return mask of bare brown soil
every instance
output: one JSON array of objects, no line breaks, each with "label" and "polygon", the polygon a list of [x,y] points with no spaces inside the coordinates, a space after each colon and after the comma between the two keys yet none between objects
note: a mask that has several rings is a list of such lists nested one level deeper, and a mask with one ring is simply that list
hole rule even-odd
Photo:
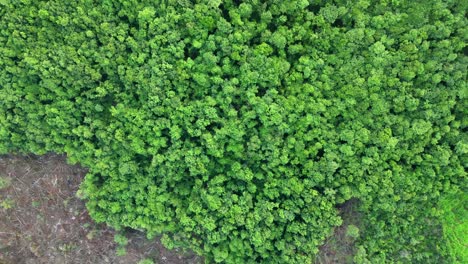
[{"label": "bare brown soil", "polygon": [[101,263],[132,264],[144,259],[150,259],[156,263],[185,264],[202,262],[201,258],[189,252],[169,251],[162,246],[158,239],[148,241],[143,233],[136,231],[129,231],[125,233],[129,241],[125,256],[117,256],[116,251],[118,246],[114,241],[115,230],[104,225],[94,223],[87,213],[84,202],[74,196],[87,170],[77,166],[68,165],[64,156],[52,154],[42,156],[0,156],[0,264],[39,264],[44,263],[51,264],[84,264],[88,263],[97,264]]},{"label": "bare brown soil", "polygon": [[319,254],[316,256],[315,263],[318,264],[341,264],[354,263],[353,258],[356,253],[355,243],[357,238],[350,237],[346,232],[351,224],[361,229],[361,215],[357,209],[359,201],[355,199],[351,199],[343,204],[339,207],[340,215],[343,220],[343,224],[341,226],[334,228],[332,235],[330,236],[320,248]]}]

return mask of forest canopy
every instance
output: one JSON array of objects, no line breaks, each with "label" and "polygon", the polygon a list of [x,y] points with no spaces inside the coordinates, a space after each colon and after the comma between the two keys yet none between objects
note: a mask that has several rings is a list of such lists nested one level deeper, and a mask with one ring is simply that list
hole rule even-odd
[{"label": "forest canopy", "polygon": [[355,261],[359,263],[439,263],[455,261],[443,239],[437,206],[442,195],[465,188],[468,147],[467,124],[467,1],[447,0],[385,0],[379,1],[261,0],[164,0],[84,0],[78,1],[0,0],[0,153],[20,152],[42,154],[47,152],[66,153],[70,162],[82,164],[90,170],[80,188],[92,218],[118,228],[128,227],[145,230],[149,236],[162,235],[167,247],[183,246],[203,255],[208,262],[237,263],[310,263],[333,228],[342,222],[336,207],[351,199],[359,199],[365,228],[361,229]]}]

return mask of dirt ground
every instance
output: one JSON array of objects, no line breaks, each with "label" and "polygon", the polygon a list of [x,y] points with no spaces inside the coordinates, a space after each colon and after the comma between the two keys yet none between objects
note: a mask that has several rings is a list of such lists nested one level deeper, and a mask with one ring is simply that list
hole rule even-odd
[{"label": "dirt ground", "polygon": [[163,247],[157,239],[149,241],[142,232],[128,230],[125,234],[128,239],[125,256],[117,253],[118,246],[114,241],[115,231],[105,225],[98,225],[91,220],[85,209],[84,202],[75,196],[77,190],[86,170],[78,166],[72,166],[67,164],[64,156],[60,155],[49,154],[42,156],[16,156],[8,155],[0,156],[0,264],[73,264],[102,263],[131,264],[146,259],[151,260],[155,263],[185,264],[196,263],[202,263],[202,259],[192,253],[179,251],[169,251]]},{"label": "dirt ground", "polygon": [[338,209],[343,220],[343,224],[333,230],[333,233],[320,248],[319,254],[316,256],[315,263],[318,264],[341,264],[354,263],[353,258],[356,252],[355,242],[358,238],[359,234],[355,232],[353,237],[353,233],[349,231],[351,227],[362,228],[362,224],[361,222],[362,216],[358,211],[359,200],[352,199],[342,204]]}]

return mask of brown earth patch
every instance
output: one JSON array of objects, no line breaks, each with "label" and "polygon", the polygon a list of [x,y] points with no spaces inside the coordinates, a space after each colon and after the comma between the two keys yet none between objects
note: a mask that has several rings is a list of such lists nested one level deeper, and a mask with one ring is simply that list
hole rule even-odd
[{"label": "brown earth patch", "polygon": [[131,230],[125,232],[128,242],[125,256],[117,256],[116,251],[118,246],[114,241],[115,230],[104,225],[94,223],[87,213],[84,202],[75,196],[86,170],[78,166],[67,165],[64,155],[47,154],[43,156],[20,156],[6,155],[0,156],[0,264],[27,264],[31,263],[84,264],[90,263],[94,264],[105,263],[128,264],[137,263],[144,259],[149,259],[156,263],[172,263],[177,264],[202,263],[202,258],[194,254],[180,250],[169,251],[163,247],[158,239],[148,240],[142,232]]},{"label": "brown earth patch", "polygon": [[355,232],[351,231],[361,228],[361,222],[362,216],[358,211],[359,201],[356,199],[351,199],[343,204],[338,208],[343,222],[341,226],[334,228],[332,234],[320,248],[319,254],[316,256],[315,263],[318,264],[341,264],[354,263],[353,258],[356,253],[355,243],[358,238]]}]

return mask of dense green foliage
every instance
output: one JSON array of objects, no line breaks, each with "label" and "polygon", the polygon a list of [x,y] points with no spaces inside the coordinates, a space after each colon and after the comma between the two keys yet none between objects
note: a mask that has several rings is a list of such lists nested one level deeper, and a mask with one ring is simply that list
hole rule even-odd
[{"label": "dense green foliage", "polygon": [[468,263],[468,253],[467,249],[468,241],[468,193],[459,191],[457,192],[449,193],[443,196],[439,203],[441,214],[440,216],[444,233],[444,237],[448,244],[448,250],[450,259],[452,263]]},{"label": "dense green foliage", "polygon": [[146,1],[127,0],[79,1],[0,0],[0,153],[16,151],[39,153],[53,151],[67,154],[71,162],[79,162],[90,169],[81,189],[90,213],[95,220],[115,226],[145,229],[150,235],[161,234],[167,246],[188,246],[213,262],[238,263],[309,263],[332,227],[341,223],[335,206],[353,198],[360,199],[366,227],[360,231],[356,261],[362,263],[405,262],[440,263],[446,260],[445,242],[441,239],[437,205],[441,194],[465,185],[468,146],[467,127],[466,43],[467,37],[466,1],[444,0],[321,1],[317,0],[284,1],[186,0]]}]

